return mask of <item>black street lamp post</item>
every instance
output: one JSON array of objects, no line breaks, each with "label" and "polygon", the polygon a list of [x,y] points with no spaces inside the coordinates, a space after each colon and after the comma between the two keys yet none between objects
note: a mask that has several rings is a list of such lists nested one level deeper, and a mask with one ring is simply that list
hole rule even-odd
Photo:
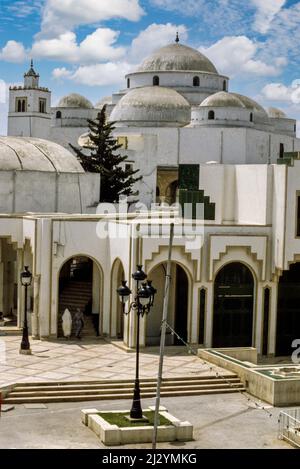
[{"label": "black street lamp post", "polygon": [[124,314],[129,314],[131,310],[137,311],[136,345],[136,373],[132,407],[130,413],[130,418],[135,420],[139,419],[143,419],[140,394],[139,369],[139,359],[140,337],[140,318],[149,313],[154,301],[154,297],[156,293],[156,289],[152,285],[152,281],[148,280],[146,283],[145,281],[147,277],[146,273],[142,270],[142,266],[138,264],[136,272],[132,274],[132,278],[136,281],[136,295],[133,302],[131,302],[127,312],[125,310],[125,305],[129,299],[132,292],[127,285],[126,281],[122,281],[122,286],[118,288],[117,292],[122,303]]},{"label": "black street lamp post", "polygon": [[20,353],[23,354],[31,354],[29,339],[28,329],[27,310],[28,288],[31,284],[32,280],[32,275],[30,271],[28,266],[25,266],[25,270],[21,273],[20,277],[21,279],[21,283],[25,288],[25,297],[24,302],[25,300],[24,309],[24,320],[23,329],[22,340],[20,349]]}]

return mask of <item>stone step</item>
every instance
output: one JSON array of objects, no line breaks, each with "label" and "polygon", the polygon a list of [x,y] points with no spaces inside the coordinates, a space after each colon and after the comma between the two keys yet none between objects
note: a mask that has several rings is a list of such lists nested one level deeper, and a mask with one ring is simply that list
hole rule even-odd
[{"label": "stone step", "polygon": [[[75,394],[71,396],[55,395],[57,396],[25,397],[8,397],[2,401],[6,404],[18,404],[41,403],[71,402],[78,402],[98,400],[109,400],[128,399],[132,399],[132,392],[128,393],[107,393],[99,394],[81,395]],[[215,389],[195,390],[162,390],[161,397],[185,397],[197,395],[204,395],[223,394],[241,392],[245,392],[245,389],[241,384],[240,387]],[[156,391],[145,391],[141,390],[141,398],[152,398],[156,396]]]},{"label": "stone step", "polygon": [[[34,386],[36,385],[28,386],[19,385],[14,388],[13,393],[36,392],[46,392],[50,391],[57,392],[80,390],[84,390],[88,391],[93,390],[118,389],[133,387],[135,382],[129,381],[125,383],[112,383],[108,382],[99,384],[69,384],[66,381],[65,385],[55,385]],[[167,381],[162,383],[162,387],[174,387],[179,386],[183,387],[194,386],[202,386],[207,385],[211,386],[218,385],[240,384],[239,378],[231,378],[230,380],[216,379],[212,380],[208,379],[189,381],[178,380],[178,381],[173,380]],[[156,387],[156,379],[148,382],[140,382],[140,388],[151,387]]]},{"label": "stone step", "polygon": [[[8,398],[23,397],[50,397],[58,395],[64,397],[76,395],[88,396],[93,395],[112,394],[118,391],[118,394],[125,394],[133,392],[134,386],[131,386],[121,389],[112,388],[108,387],[107,389],[79,390],[80,389],[72,390],[58,390],[40,391],[37,394],[35,391],[17,392],[11,392]],[[226,388],[234,389],[242,387],[240,383],[232,383],[230,386],[223,383],[218,384],[201,385],[173,386],[163,386],[162,389],[164,392],[187,391],[196,391],[213,390],[228,389]],[[142,392],[154,392],[155,394],[156,388],[155,384],[152,386],[142,386],[141,389]]]},{"label": "stone step", "polygon": [[[119,385],[126,384],[134,384],[134,379],[125,379],[121,380],[113,379],[108,380],[103,378],[102,380],[72,381],[58,381],[34,382],[30,382],[18,383],[14,385],[15,388],[22,387],[37,387],[44,386],[55,387],[59,386],[60,387],[72,385],[90,385],[115,384]],[[167,377],[163,379],[163,382],[172,382],[185,381],[183,382],[192,381],[213,380],[220,379],[221,375],[217,379],[215,375],[211,375],[207,376],[187,376]],[[156,378],[140,378],[140,384],[146,383],[157,382]],[[225,379],[240,379],[234,374],[223,375]]]}]

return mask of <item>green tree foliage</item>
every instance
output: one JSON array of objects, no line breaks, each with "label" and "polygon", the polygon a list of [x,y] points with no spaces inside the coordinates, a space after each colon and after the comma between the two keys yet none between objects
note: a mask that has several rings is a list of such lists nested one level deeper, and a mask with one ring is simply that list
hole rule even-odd
[{"label": "green tree foliage", "polygon": [[142,176],[134,177],[140,170],[133,170],[131,166],[124,164],[127,160],[128,156],[122,156],[117,152],[122,146],[112,134],[115,128],[113,122],[108,122],[106,116],[106,106],[104,106],[95,120],[88,120],[89,134],[89,144],[82,148],[77,148],[70,144],[71,148],[73,149],[85,171],[95,173],[101,173],[100,202],[117,203],[122,196],[135,196],[139,193],[133,191],[133,185],[142,179]]}]

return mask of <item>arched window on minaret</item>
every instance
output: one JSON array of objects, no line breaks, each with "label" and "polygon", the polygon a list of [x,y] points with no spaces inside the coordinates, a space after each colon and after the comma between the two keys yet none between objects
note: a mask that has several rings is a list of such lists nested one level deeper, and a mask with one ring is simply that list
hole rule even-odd
[{"label": "arched window on minaret", "polygon": [[158,76],[154,76],[153,79],[153,86],[159,86],[160,83],[159,78]]}]

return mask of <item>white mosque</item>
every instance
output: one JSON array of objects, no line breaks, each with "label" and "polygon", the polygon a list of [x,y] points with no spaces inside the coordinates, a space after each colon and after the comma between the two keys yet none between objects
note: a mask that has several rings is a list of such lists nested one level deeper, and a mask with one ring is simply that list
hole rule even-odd
[{"label": "white mosque", "polygon": [[[156,51],[133,72],[126,76],[126,88],[94,105],[83,96],[71,94],[61,99],[56,108],[51,106],[51,92],[39,85],[39,77],[32,65],[24,78],[24,86],[10,88],[8,136],[0,138],[0,311],[6,314],[15,313],[21,326],[24,301],[19,275],[24,265],[29,265],[34,277],[28,305],[32,312],[31,330],[34,337],[56,337],[61,335],[61,313],[66,306],[89,309],[99,333],[109,339],[119,340],[129,347],[135,347],[135,313],[123,316],[115,289],[125,277],[131,286],[131,273],[137,264],[142,264],[158,289],[155,305],[149,316],[142,319],[140,341],[143,346],[158,345],[162,310],[164,273],[168,247],[168,238],[144,236],[148,229],[148,218],[131,214],[126,221],[122,215],[116,219],[96,212],[100,183],[98,175],[85,173],[69,149],[69,143],[86,145],[87,118],[94,118],[105,103],[109,119],[115,123],[115,133],[123,147],[122,152],[128,156],[127,163],[140,170],[144,178],[139,184],[140,201],[147,207],[155,203],[157,232],[167,224],[172,213],[161,210],[162,205],[178,201],[203,203],[204,210],[204,227],[199,245],[188,244],[183,236],[175,236],[172,258],[172,293],[169,322],[185,340],[201,347],[255,347],[261,356],[286,356],[292,353],[292,341],[300,335],[300,142],[296,135],[296,122],[277,109],[266,110],[251,98],[229,91],[229,78],[219,74],[214,65],[201,52],[180,44],[178,36],[175,42]],[[110,231],[106,238],[99,237],[99,223],[105,219]],[[112,234],[116,228],[121,229],[122,241]],[[176,345],[176,338],[168,336],[168,345]]]}]

